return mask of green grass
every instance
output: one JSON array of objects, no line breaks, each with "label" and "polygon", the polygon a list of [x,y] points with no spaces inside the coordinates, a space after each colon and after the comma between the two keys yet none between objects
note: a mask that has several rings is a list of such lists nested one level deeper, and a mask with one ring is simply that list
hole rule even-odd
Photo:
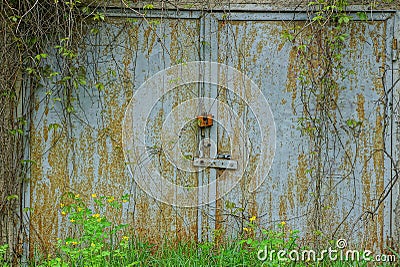
[{"label": "green grass", "polygon": [[[257,252],[250,247],[241,245],[241,240],[232,240],[217,248],[214,243],[198,243],[187,241],[182,241],[177,243],[169,242],[160,246],[152,245],[148,243],[132,239],[127,244],[121,252],[124,256],[122,257],[112,252],[100,259],[102,260],[86,258],[85,261],[75,263],[70,261],[66,255],[56,255],[48,259],[38,258],[31,262],[29,266],[172,266],[272,266],[338,266],[397,266],[393,264],[374,264],[363,262],[329,261],[327,259],[321,262],[287,262],[275,260],[262,262],[257,257]],[[107,251],[112,250],[107,247]]]},{"label": "green grass", "polygon": [[[397,258],[396,263],[381,264],[364,261],[351,261],[329,260],[327,254],[321,261],[305,258],[296,260],[293,255],[292,259],[281,260],[276,253],[268,254],[272,251],[300,252],[311,249],[299,241],[299,232],[288,228],[284,221],[271,229],[262,228],[257,222],[255,215],[246,223],[242,234],[228,241],[220,242],[205,242],[166,240],[160,240],[156,245],[128,234],[133,231],[128,229],[127,225],[114,223],[107,216],[109,209],[120,209],[123,203],[128,201],[129,195],[118,198],[111,196],[98,196],[93,194],[91,199],[85,201],[78,195],[67,193],[61,198],[60,213],[65,219],[65,229],[69,229],[70,236],[58,239],[53,248],[48,248],[49,251],[55,251],[50,255],[45,255],[38,250],[29,261],[28,266],[37,267],[68,267],[133,266],[301,266],[367,266],[398,266],[400,256],[393,251]],[[12,266],[4,257],[10,253],[8,246],[4,245],[0,247],[0,267]],[[335,240],[329,240],[325,243],[334,249],[338,246]],[[265,249],[267,253],[264,261],[259,259],[259,251]]]}]

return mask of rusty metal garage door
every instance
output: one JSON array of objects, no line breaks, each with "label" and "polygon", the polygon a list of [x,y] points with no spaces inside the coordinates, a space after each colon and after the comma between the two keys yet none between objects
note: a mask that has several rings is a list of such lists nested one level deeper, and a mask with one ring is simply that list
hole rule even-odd
[{"label": "rusty metal garage door", "polygon": [[[385,238],[392,236],[392,203],[389,197],[379,204],[392,180],[390,156],[394,154],[391,149],[386,156],[381,149],[394,147],[392,123],[384,116],[392,116],[392,109],[382,98],[393,95],[392,49],[394,13],[373,14],[373,21],[367,23],[353,22],[350,27],[349,49],[344,59],[346,68],[352,69],[354,75],[340,84],[347,89],[337,92],[337,125],[342,125],[331,138],[326,139],[322,182],[317,207],[310,158],[315,152],[299,127],[303,111],[301,92],[297,88],[296,48],[282,39],[281,34],[289,22],[302,24],[306,14],[237,12],[165,11],[149,11],[145,20],[131,12],[109,11],[107,23],[98,27],[98,34],[88,34],[79,53],[79,65],[84,66],[87,83],[74,92],[73,112],[67,112],[59,93],[50,82],[35,96],[36,106],[31,133],[31,157],[37,163],[32,170],[29,194],[31,213],[31,232],[46,243],[63,234],[62,224],[65,220],[58,211],[59,198],[64,191],[72,191],[88,197],[93,193],[110,196],[132,195],[119,214],[114,214],[115,220],[131,222],[137,234],[158,241],[168,237],[210,239],[217,233],[228,235],[240,233],[250,217],[257,216],[260,224],[266,227],[285,221],[292,229],[298,229],[307,236],[315,229],[314,222],[318,216],[318,231],[325,235],[336,233],[336,237],[346,237],[375,246],[384,244]],[[168,192],[163,199],[165,184],[154,183],[159,174],[167,179],[163,182],[179,185],[197,202],[198,206],[182,202],[177,191]],[[217,184],[239,174],[241,178],[232,189],[222,193]],[[356,139],[349,132],[348,120],[363,121],[362,127]],[[216,70],[200,63],[188,70],[191,61],[221,62]],[[253,86],[261,90],[266,99],[253,99]],[[181,82],[192,75],[198,80]],[[178,69],[166,69],[180,63]],[[265,114],[260,114],[259,107],[264,107]],[[204,127],[199,127],[199,119],[204,121]]]},{"label": "rusty metal garage door", "polygon": [[[394,14],[375,14],[373,22],[366,24],[354,21],[349,30],[349,47],[343,60],[345,68],[354,75],[337,82],[343,87],[335,93],[335,119],[331,120],[326,128],[326,137],[319,136],[321,147],[314,147],[301,125],[304,119],[305,99],[304,94],[310,93],[299,90],[299,81],[300,73],[298,50],[292,45],[282,42],[281,34],[291,19],[299,20],[296,24],[301,25],[302,15],[276,14],[234,13],[229,16],[230,21],[226,22],[223,16],[216,16],[215,29],[218,29],[218,42],[215,47],[219,62],[232,66],[244,72],[259,86],[268,100],[276,121],[276,152],[273,166],[265,182],[256,191],[247,195],[243,188],[235,190],[221,201],[221,208],[227,215],[226,201],[235,203],[235,206],[244,208],[246,216],[258,215],[264,224],[276,223],[282,220],[287,221],[293,228],[300,228],[303,233],[316,233],[328,238],[341,237],[372,245],[383,245],[388,237],[393,236],[393,217],[394,202],[384,196],[395,177],[391,160],[394,155],[393,146],[393,129],[389,118],[393,111],[391,104],[393,75],[392,48],[394,25]],[[312,159],[315,154],[322,155],[321,184],[317,184]],[[254,120],[244,120],[250,136],[258,136],[252,128]],[[228,221],[233,225],[240,225],[236,218],[227,216],[223,217],[224,225]],[[354,119],[363,125],[354,133],[351,123]],[[315,112],[316,107],[314,102],[310,104],[311,113]],[[236,104],[231,100],[225,100],[230,106]],[[256,157],[256,150],[249,158]],[[308,101],[317,101],[311,97]],[[316,195],[320,189],[320,196]]]}]

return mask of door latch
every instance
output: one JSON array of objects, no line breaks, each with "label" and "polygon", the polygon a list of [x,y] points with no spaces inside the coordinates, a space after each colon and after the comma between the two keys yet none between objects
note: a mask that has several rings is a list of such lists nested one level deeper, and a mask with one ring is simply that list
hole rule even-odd
[{"label": "door latch", "polygon": [[228,169],[235,170],[238,168],[238,164],[237,161],[228,159],[220,159],[202,158],[195,158],[193,164],[196,167],[205,167],[221,169]]}]

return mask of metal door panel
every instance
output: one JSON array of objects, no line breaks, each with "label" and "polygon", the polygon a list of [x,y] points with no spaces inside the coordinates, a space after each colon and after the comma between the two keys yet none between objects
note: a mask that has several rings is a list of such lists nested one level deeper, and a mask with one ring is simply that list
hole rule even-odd
[{"label": "metal door panel", "polygon": [[[167,237],[213,239],[215,233],[235,234],[242,231],[250,217],[255,215],[264,228],[285,220],[290,227],[309,233],[312,229],[312,178],[309,173],[310,142],[299,129],[302,107],[297,79],[298,71],[296,50],[281,39],[281,33],[293,19],[301,26],[307,14],[279,13],[233,12],[228,16],[222,13],[151,11],[147,16],[147,22],[134,14],[111,10],[106,22],[98,27],[99,34],[88,33],[83,39],[77,66],[85,66],[86,84],[72,92],[74,112],[66,113],[64,93],[49,82],[35,94],[35,110],[31,132],[31,155],[36,164],[32,170],[30,188],[32,237],[49,244],[65,233],[61,227],[67,219],[59,214],[59,199],[63,191],[72,191],[89,200],[91,193],[110,196],[132,195],[130,203],[125,204],[118,214],[111,214],[116,221],[130,221],[138,235],[147,237],[156,243]],[[246,126],[248,137],[253,145],[249,161],[245,154],[235,160],[248,163],[244,177],[232,191],[215,202],[197,209],[174,207],[157,201],[141,190],[127,170],[127,165],[140,165],[140,162],[128,162],[124,159],[121,131],[125,111],[134,92],[147,80],[158,72],[175,64],[196,60],[220,62],[233,67],[247,75],[263,92],[271,107],[276,126],[276,151],[273,165],[264,182],[262,170],[255,172],[260,151],[259,140],[263,131],[257,127],[257,118],[242,94],[234,94],[219,86],[207,84],[188,85],[168,93],[154,103],[147,103],[153,107],[146,123],[146,144],[152,152],[140,160],[150,160],[173,183],[194,187],[221,178],[222,170],[208,169],[195,175],[180,170],[169,161],[161,146],[162,130],[166,121],[180,124],[182,113],[172,113],[175,108],[193,97],[218,98],[239,115],[240,122]],[[325,233],[337,232],[337,236],[351,237],[373,245],[381,245],[388,234],[388,209],[379,208],[373,221],[367,214],[376,206],[379,196],[390,181],[390,161],[381,153],[375,153],[385,144],[390,147],[390,138],[383,135],[384,107],[380,101],[386,93],[381,81],[382,70],[392,63],[390,58],[393,21],[390,13],[373,14],[375,20],[368,23],[352,22],[344,66],[357,74],[339,83],[347,88],[337,92],[338,113],[336,118],[343,124],[350,118],[362,120],[364,129],[356,142],[349,137],[346,128],[338,128],[338,136],[343,136],[343,140],[330,139],[330,148],[341,142],[343,146],[326,152],[330,161],[322,189],[325,208],[321,214]],[[179,145],[185,156],[192,157],[196,155],[200,138],[196,124],[188,124],[177,131],[182,137]],[[217,125],[205,136],[217,141],[218,153],[224,154],[236,149],[223,125]],[[226,106],[221,105],[211,111],[219,120],[228,121],[229,113]],[[192,105],[186,115],[194,118],[198,115],[198,106]],[[219,197],[218,188],[209,188],[209,198]],[[249,192],[249,183],[261,184],[255,192]],[[351,165],[347,158],[353,158],[356,167],[347,175]],[[385,79],[390,87],[391,75],[388,71]],[[240,124],[234,120],[230,128]],[[57,130],[54,124],[61,124]],[[162,81],[170,84],[175,81]]]},{"label": "metal door panel", "polygon": [[[127,171],[121,143],[122,123],[127,105],[136,89],[146,80],[158,71],[178,62],[197,60],[199,55],[199,47],[198,43],[200,23],[196,16],[188,16],[188,19],[170,19],[157,17],[149,19],[150,25],[140,18],[110,18],[98,28],[98,34],[88,33],[84,38],[78,60],[80,66],[85,66],[87,80],[85,86],[81,86],[71,93],[76,100],[73,104],[74,111],[70,113],[65,112],[64,92],[54,90],[54,86],[50,82],[35,94],[36,107],[31,132],[31,148],[32,158],[36,163],[31,174],[30,198],[32,211],[31,216],[31,236],[33,241],[39,239],[45,244],[55,243],[55,237],[65,235],[65,230],[60,226],[68,220],[60,214],[59,206],[61,194],[68,191],[74,192],[91,203],[91,194],[119,197],[125,194],[131,194],[130,202],[124,204],[122,209],[110,215],[115,222],[131,222],[136,234],[149,237],[149,241],[159,241],[169,237],[192,237],[197,231],[197,210],[178,209],[156,201],[138,188]],[[154,103],[148,103],[154,106],[152,117],[148,121],[149,142],[160,134],[157,130],[165,117],[177,102],[183,102],[189,92],[178,91]],[[162,169],[174,178],[174,169],[169,166]],[[187,174],[176,179],[191,179]],[[59,124],[60,128],[54,129],[54,124]],[[56,69],[57,63],[53,62]]]},{"label": "metal door panel", "polygon": [[[267,97],[275,118],[277,133],[277,148],[273,166],[265,183],[253,194],[238,188],[222,200],[221,213],[226,215],[223,220],[231,220],[222,228],[232,231],[231,226],[244,225],[250,216],[259,215],[262,225],[275,224],[281,221],[287,221],[290,227],[299,229],[304,233],[309,233],[313,230],[312,178],[309,174],[309,158],[310,150],[308,137],[302,134],[298,125],[303,106],[300,100],[297,77],[299,71],[296,48],[282,41],[281,33],[289,23],[267,15],[250,13],[243,17],[239,14],[235,14],[228,20],[219,20],[218,56],[219,62],[230,65],[242,71],[257,83]],[[324,233],[341,237],[352,238],[372,245],[383,244],[385,237],[389,235],[387,221],[391,211],[382,207],[376,210],[373,218],[367,214],[374,209],[385,187],[390,181],[390,161],[382,153],[383,144],[390,145],[390,131],[383,132],[384,105],[380,101],[390,87],[390,73],[383,78],[389,84],[384,88],[381,81],[383,69],[387,69],[391,62],[390,54],[391,48],[393,19],[389,16],[382,16],[387,19],[367,23],[353,22],[349,27],[350,34],[349,47],[345,52],[344,67],[355,72],[353,77],[339,82],[345,89],[337,92],[338,111],[335,118],[345,125],[345,121],[352,118],[362,121],[364,129],[360,134],[359,141],[355,141],[343,127],[331,138],[326,156],[330,161],[330,166],[324,171],[326,178],[323,182],[323,194],[322,201],[325,208],[320,214],[324,223],[322,227]],[[232,202],[243,211],[241,216],[227,215],[232,212],[225,205]],[[254,121],[248,120],[243,116],[247,127],[254,125]],[[351,163],[350,158],[354,160],[354,169],[349,172]],[[257,137],[257,133],[250,131],[250,135]],[[258,154],[254,151],[253,158]],[[297,25],[303,25],[300,20]],[[228,104],[234,104],[227,99]],[[237,226],[236,231],[242,231]]]}]

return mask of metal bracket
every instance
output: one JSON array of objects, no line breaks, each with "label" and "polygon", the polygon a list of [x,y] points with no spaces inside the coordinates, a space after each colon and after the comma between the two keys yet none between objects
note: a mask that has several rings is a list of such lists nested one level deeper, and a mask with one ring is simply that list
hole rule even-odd
[{"label": "metal bracket", "polygon": [[205,167],[223,169],[230,169],[235,170],[238,168],[238,164],[237,161],[233,160],[220,159],[200,158],[195,158],[193,164],[196,167]]}]

